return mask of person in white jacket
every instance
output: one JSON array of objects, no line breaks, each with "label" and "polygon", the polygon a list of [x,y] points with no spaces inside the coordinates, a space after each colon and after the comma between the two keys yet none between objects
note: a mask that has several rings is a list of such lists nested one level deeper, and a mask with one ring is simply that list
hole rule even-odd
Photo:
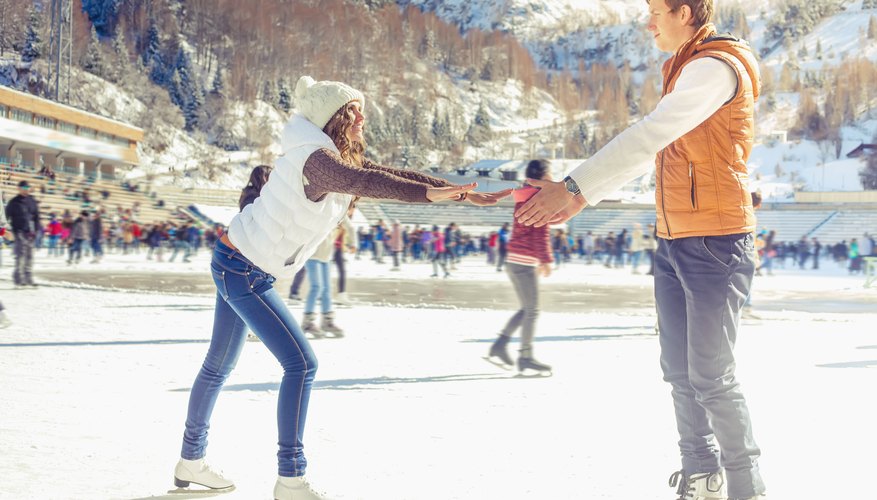
[{"label": "person in white jacket", "polygon": [[231,490],[235,484],[205,462],[209,422],[215,402],[245,343],[248,326],[279,361],[284,371],[278,395],[278,473],[273,498],[280,500],[322,500],[304,478],[307,464],[303,449],[303,437],[310,393],[318,362],[306,336],[273,286],[276,278],[292,278],[343,219],[356,195],[426,203],[447,200],[467,201],[477,205],[492,205],[511,192],[473,193],[476,183],[457,185],[417,172],[380,166],[364,158],[364,95],[346,84],[302,77],[295,86],[295,112],[281,134],[282,154],[258,197],[233,218],[227,231],[215,245],[211,269],[217,293],[213,332],[208,352],[191,390],[180,458],[174,472],[174,483],[182,489],[194,483],[216,490]]}]

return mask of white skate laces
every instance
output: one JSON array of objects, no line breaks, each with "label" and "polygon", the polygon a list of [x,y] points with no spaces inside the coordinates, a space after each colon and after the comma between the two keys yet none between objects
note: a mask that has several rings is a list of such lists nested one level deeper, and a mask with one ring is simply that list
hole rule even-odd
[{"label": "white skate laces", "polygon": [[215,471],[206,462],[204,458],[196,460],[187,460],[181,458],[175,467],[174,476],[174,484],[180,488],[187,488],[193,483],[212,489],[234,489],[234,482],[228,479],[219,471]]},{"label": "white skate laces", "polygon": [[274,496],[275,500],[328,500],[322,493],[314,490],[307,481],[304,476],[296,477],[289,477],[279,476],[275,485],[274,492]]},{"label": "white skate laces", "polygon": [[677,500],[728,500],[723,473],[720,471],[713,473],[697,473],[690,476],[686,476],[684,471],[680,470],[672,474],[669,480],[669,486],[677,488],[676,493],[679,495]]}]

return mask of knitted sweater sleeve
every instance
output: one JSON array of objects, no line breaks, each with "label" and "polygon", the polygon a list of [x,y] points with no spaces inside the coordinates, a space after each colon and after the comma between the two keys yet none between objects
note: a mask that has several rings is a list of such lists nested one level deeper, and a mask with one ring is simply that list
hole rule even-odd
[{"label": "knitted sweater sleeve", "polygon": [[434,187],[446,187],[454,185],[446,180],[427,175],[423,173],[410,170],[395,169],[393,168],[379,165],[369,160],[365,160],[363,167],[367,169],[382,171],[395,176],[425,184]]},{"label": "knitted sweater sleeve", "polygon": [[312,153],[305,163],[303,173],[306,181],[304,188],[306,196],[312,201],[320,201],[329,193],[339,193],[381,199],[395,199],[400,201],[429,203],[426,193],[429,185],[390,174],[382,170],[358,167],[344,160],[336,152],[323,148]]}]

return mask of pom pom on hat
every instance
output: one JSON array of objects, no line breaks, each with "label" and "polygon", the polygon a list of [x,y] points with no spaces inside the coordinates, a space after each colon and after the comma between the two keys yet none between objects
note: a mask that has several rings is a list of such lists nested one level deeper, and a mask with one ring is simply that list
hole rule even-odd
[{"label": "pom pom on hat", "polygon": [[315,81],[311,76],[302,76],[295,85],[295,107],[298,112],[322,130],[337,111],[351,101],[356,100],[360,102],[361,106],[364,106],[364,97],[361,92],[341,82],[329,81]]}]

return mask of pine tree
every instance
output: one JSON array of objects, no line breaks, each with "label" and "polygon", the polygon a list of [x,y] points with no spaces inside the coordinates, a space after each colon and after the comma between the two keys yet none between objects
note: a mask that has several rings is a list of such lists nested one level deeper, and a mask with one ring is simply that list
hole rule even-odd
[{"label": "pine tree", "polygon": [[82,0],[82,10],[86,13],[96,29],[101,35],[106,36],[111,33],[117,20],[119,7],[123,0]]},{"label": "pine tree", "polygon": [[412,145],[417,145],[423,147],[428,147],[434,145],[423,111],[423,105],[420,100],[416,100],[412,108],[409,129],[409,133]]},{"label": "pine tree", "polygon": [[292,108],[292,104],[291,91],[289,81],[285,78],[281,78],[278,82],[278,105],[280,109],[286,113],[290,112]]},{"label": "pine tree", "polygon": [[21,58],[23,62],[28,63],[43,56],[44,45],[40,34],[42,22],[41,16],[35,7],[29,8],[29,17],[26,32],[25,44],[21,54]]},{"label": "pine tree", "polygon": [[211,85],[210,94],[221,97],[225,97],[225,81],[223,69],[221,65],[218,65],[215,71],[213,79]]},{"label": "pine tree", "polygon": [[194,130],[201,124],[201,112],[203,105],[203,91],[194,74],[190,55],[181,47],[178,53],[175,70],[174,77],[177,81],[173,81],[176,92],[176,96],[172,95],[172,99],[176,97],[175,103],[179,106],[183,114],[185,121],[185,130],[190,131]]},{"label": "pine tree", "polygon": [[106,67],[102,50],[95,26],[93,24],[90,31],[90,37],[86,52],[83,57],[81,64],[84,70],[99,77],[103,78],[106,76],[105,71]]},{"label": "pine tree", "polygon": [[877,190],[877,152],[867,155],[866,164],[860,172],[860,179],[865,190]]},{"label": "pine tree", "polygon": [[107,72],[113,82],[117,83],[125,79],[130,73],[130,66],[131,64],[123,30],[120,25],[116,30],[112,43],[112,63]]},{"label": "pine tree", "polygon": [[867,35],[869,39],[877,39],[877,18],[873,15],[869,16],[869,21]]},{"label": "pine tree", "polygon": [[493,57],[489,56],[486,60],[483,66],[479,75],[479,79],[486,81],[493,81],[494,73],[494,64]]},{"label": "pine tree", "polygon": [[162,52],[161,36],[157,24],[153,21],[150,25],[147,34],[147,45],[146,50],[143,55],[143,64],[148,69],[151,81],[163,87],[167,82],[168,70],[166,67]]},{"label": "pine tree", "polygon": [[476,146],[480,145],[488,141],[492,138],[492,132],[490,128],[490,118],[486,108],[482,102],[478,109],[471,125],[467,133],[467,138],[469,143]]},{"label": "pine tree", "polygon": [[439,112],[438,108],[436,108],[432,122],[432,130],[433,140],[437,148],[441,149],[445,149],[449,146],[451,141],[450,132],[450,124],[447,112],[446,111],[442,117]]},{"label": "pine tree", "polygon": [[279,99],[278,93],[273,81],[274,80],[269,79],[265,79],[262,89],[261,94],[261,99],[265,102],[273,106],[277,106]]}]

